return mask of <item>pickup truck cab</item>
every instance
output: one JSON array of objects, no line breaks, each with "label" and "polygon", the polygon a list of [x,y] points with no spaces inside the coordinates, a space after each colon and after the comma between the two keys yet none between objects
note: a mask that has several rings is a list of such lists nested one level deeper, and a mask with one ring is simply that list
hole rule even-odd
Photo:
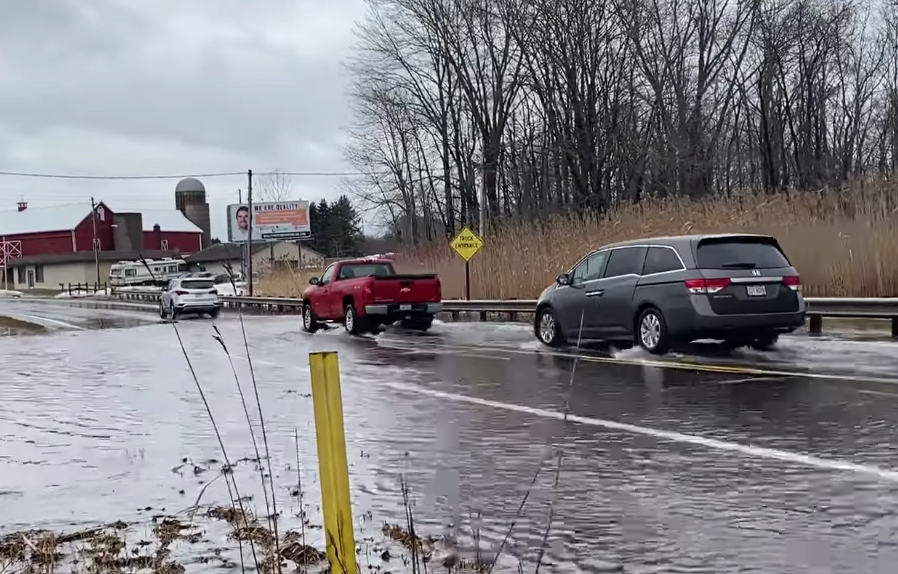
[{"label": "pickup truck cab", "polygon": [[313,277],[303,296],[303,328],[308,332],[316,332],[325,321],[343,322],[346,331],[354,335],[375,332],[382,326],[398,321],[407,328],[424,331],[431,327],[434,316],[442,311],[440,279],[434,274],[397,274],[391,260],[376,258],[363,258],[336,262],[329,266],[320,277]]}]

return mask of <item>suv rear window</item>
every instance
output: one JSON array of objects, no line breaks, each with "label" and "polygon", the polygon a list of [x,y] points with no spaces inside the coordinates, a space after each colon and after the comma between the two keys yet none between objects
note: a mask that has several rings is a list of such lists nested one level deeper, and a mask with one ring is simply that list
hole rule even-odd
[{"label": "suv rear window", "polygon": [[180,286],[185,289],[198,290],[209,290],[213,288],[215,284],[213,280],[200,280],[194,279],[192,280],[182,280],[181,284]]},{"label": "suv rear window", "polygon": [[700,269],[738,269],[742,268],[755,269],[790,267],[790,263],[780,249],[775,241],[769,238],[757,237],[730,237],[717,239],[706,239],[699,242],[697,249],[697,264]]}]

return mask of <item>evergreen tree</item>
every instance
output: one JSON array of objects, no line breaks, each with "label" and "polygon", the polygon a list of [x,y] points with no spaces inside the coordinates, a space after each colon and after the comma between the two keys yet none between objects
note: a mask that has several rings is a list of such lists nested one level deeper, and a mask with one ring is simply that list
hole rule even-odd
[{"label": "evergreen tree", "polygon": [[341,195],[336,202],[330,204],[323,198],[319,203],[310,205],[310,224],[313,238],[308,242],[309,246],[327,257],[348,257],[360,255],[361,244],[363,239],[361,228],[361,219],[357,211],[346,195]]}]

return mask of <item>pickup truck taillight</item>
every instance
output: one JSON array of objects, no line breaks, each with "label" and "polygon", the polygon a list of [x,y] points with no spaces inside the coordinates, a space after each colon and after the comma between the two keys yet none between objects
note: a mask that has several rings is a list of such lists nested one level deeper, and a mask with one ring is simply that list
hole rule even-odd
[{"label": "pickup truck taillight", "polygon": [[371,297],[373,293],[373,290],[371,286],[369,285],[364,288],[364,295],[367,297]]}]

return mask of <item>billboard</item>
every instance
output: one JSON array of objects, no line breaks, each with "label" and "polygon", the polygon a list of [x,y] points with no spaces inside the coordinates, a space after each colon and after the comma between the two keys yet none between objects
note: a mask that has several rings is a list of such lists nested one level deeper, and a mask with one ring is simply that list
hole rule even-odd
[{"label": "billboard", "polygon": [[[308,201],[253,202],[252,241],[276,240],[280,239],[287,240],[305,239],[311,237]],[[250,235],[250,221],[248,204],[232,204],[227,206],[228,230],[228,242],[243,242],[248,240]]]}]

